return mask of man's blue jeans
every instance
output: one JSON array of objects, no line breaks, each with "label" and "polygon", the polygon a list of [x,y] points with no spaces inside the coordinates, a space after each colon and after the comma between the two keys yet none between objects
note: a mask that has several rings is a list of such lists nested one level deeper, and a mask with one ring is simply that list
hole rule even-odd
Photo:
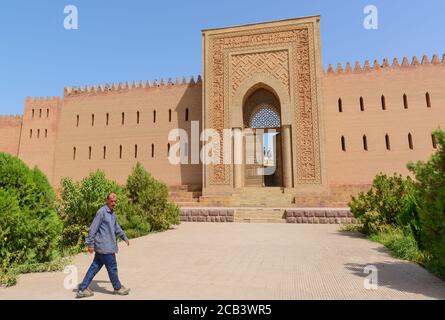
[{"label": "man's blue jeans", "polygon": [[119,290],[121,288],[121,284],[119,280],[118,275],[117,263],[115,254],[102,254],[96,253],[94,260],[91,265],[83,281],[79,286],[78,290],[82,291],[88,288],[96,274],[100,271],[103,265],[105,265],[108,272],[109,277],[112,283],[112,285],[115,290]]}]

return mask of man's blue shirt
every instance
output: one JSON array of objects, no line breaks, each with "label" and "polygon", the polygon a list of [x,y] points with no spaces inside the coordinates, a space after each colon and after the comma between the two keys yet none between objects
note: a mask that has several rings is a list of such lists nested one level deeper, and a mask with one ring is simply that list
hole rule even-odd
[{"label": "man's blue shirt", "polygon": [[89,247],[94,247],[95,251],[100,254],[113,254],[118,252],[118,248],[116,238],[118,235],[123,241],[128,240],[124,232],[118,223],[116,215],[113,210],[106,205],[105,205],[99,209],[90,227],[88,236],[85,243]]}]

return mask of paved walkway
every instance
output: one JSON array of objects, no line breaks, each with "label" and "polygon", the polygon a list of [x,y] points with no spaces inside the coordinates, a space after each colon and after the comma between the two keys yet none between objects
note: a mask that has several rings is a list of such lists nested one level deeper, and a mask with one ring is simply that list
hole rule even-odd
[{"label": "paved walkway", "polygon": [[[249,224],[206,224],[184,223],[174,230],[133,240],[129,248],[122,244],[118,259],[122,283],[133,289],[129,297],[116,297],[110,294],[111,288],[105,269],[98,274],[91,288],[97,293],[93,299],[262,299],[270,300],[279,299],[445,299],[445,283],[414,264],[391,258],[384,247],[368,241],[357,234],[341,233],[336,225]],[[75,292],[63,288],[65,273],[59,272],[22,275],[17,286],[10,288],[0,288],[0,299],[73,299]],[[373,264],[378,270],[378,289],[374,291],[364,289],[364,267]],[[88,254],[77,255],[73,263],[79,268],[79,278],[83,276],[92,259]]]}]

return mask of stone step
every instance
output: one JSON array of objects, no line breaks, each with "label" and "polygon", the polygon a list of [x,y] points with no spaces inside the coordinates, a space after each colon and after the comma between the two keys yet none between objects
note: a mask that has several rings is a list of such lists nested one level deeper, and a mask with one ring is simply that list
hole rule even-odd
[{"label": "stone step", "polygon": [[253,209],[245,208],[235,209],[235,222],[239,222],[262,223],[286,223],[286,220],[284,216],[285,211],[280,209],[271,209],[257,208]]},{"label": "stone step", "polygon": [[201,192],[197,192],[179,191],[170,191],[169,193],[170,197],[187,198],[199,198],[202,194]]},{"label": "stone step", "polygon": [[185,208],[190,207],[196,208],[203,207],[208,207],[208,205],[204,203],[196,202],[175,202],[180,208],[187,207]]},{"label": "stone step", "polygon": [[256,195],[249,195],[235,196],[231,197],[231,199],[236,200],[277,200],[292,201],[293,203],[294,197],[290,195],[264,195],[258,194]]},{"label": "stone step", "polygon": [[170,200],[176,203],[176,204],[187,203],[199,203],[199,200],[197,199],[172,199]]},{"label": "stone step", "polygon": [[170,196],[170,200],[171,199],[174,201],[196,201],[194,200],[198,201],[199,199],[199,197],[195,198],[190,196],[191,197],[187,196]]},{"label": "stone step", "polygon": [[256,189],[254,190],[245,190],[238,192],[233,193],[233,196],[241,196],[245,195],[249,196],[254,195],[273,195],[277,196],[285,194],[282,190],[276,190],[260,189]]},{"label": "stone step", "polygon": [[246,208],[255,208],[259,207],[268,208],[280,208],[289,207],[291,206],[287,204],[277,203],[260,203],[256,202],[258,203],[234,203],[233,202],[232,207],[241,208],[241,207]]},{"label": "stone step", "polygon": [[242,214],[236,213],[236,217],[242,219],[283,219],[283,216],[281,215],[263,215],[257,214],[259,215],[251,214]]},{"label": "stone step", "polygon": [[205,197],[207,196],[202,196],[199,198],[199,202],[211,207],[214,206],[218,207],[219,206],[223,206],[228,207],[232,206],[232,201],[230,196],[213,196]]},{"label": "stone step", "polygon": [[202,191],[202,187],[197,185],[179,185],[175,186],[169,186],[169,191],[174,192],[200,192]]},{"label": "stone step", "polygon": [[182,191],[170,191],[169,194],[170,199],[174,202],[179,206],[182,207],[187,206],[196,207],[199,202],[199,198],[202,194],[202,192]]},{"label": "stone step", "polygon": [[284,210],[282,209],[278,209],[258,208],[239,208],[235,211],[239,214],[246,214],[265,215],[275,215],[279,214],[284,215]]},{"label": "stone step", "polygon": [[247,199],[260,198],[267,199],[265,198],[272,199],[294,199],[294,196],[290,194],[263,194],[260,193],[256,194],[236,194],[232,196],[232,198],[241,199]]},{"label": "stone step", "polygon": [[235,218],[235,222],[238,223],[278,223],[282,224],[281,223],[285,224],[286,222],[286,220],[282,219],[245,219]]},{"label": "stone step", "polygon": [[282,194],[278,196],[276,195],[261,196],[263,195],[255,195],[249,196],[245,195],[239,196],[234,196],[232,201],[233,205],[240,207],[293,207],[293,199],[294,201],[293,195],[289,194]]}]

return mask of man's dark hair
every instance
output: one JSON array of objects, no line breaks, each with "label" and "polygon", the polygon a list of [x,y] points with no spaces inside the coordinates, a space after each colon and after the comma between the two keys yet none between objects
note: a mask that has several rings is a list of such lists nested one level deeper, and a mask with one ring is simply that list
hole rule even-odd
[{"label": "man's dark hair", "polygon": [[116,195],[117,196],[115,192],[112,192],[108,193],[108,194],[106,198],[106,200],[110,199],[111,195]]}]

